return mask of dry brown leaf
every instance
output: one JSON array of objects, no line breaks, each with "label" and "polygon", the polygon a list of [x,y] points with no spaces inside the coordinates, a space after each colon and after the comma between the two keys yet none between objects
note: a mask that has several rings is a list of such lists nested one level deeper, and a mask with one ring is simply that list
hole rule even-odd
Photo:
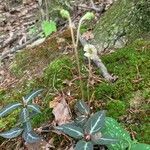
[{"label": "dry brown leaf", "polygon": [[53,113],[55,117],[55,122],[59,125],[61,125],[67,123],[71,121],[71,114],[70,109],[66,101],[64,96],[60,95],[62,96],[59,96],[55,97],[53,101],[51,101],[49,105],[50,105],[50,108],[53,108],[52,114]]}]

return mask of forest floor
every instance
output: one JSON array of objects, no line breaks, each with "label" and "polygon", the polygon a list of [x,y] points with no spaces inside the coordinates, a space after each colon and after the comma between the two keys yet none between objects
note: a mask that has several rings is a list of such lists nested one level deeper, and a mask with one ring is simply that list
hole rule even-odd
[{"label": "forest floor", "polygon": [[[35,89],[43,88],[45,89],[43,97],[39,97],[34,101],[42,107],[42,113],[34,118],[32,123],[35,129],[51,125],[54,120],[52,110],[49,105],[52,100],[65,97],[68,104],[72,109],[75,100],[81,97],[78,78],[78,74],[76,68],[76,63],[72,46],[70,33],[68,29],[64,29],[64,27],[59,27],[59,31],[58,31],[49,37],[42,43],[36,46],[29,48],[26,47],[28,46],[20,47],[33,37],[29,37],[28,34],[30,27],[37,22],[38,6],[35,0],[25,5],[15,5],[12,10],[4,7],[4,3],[0,3],[0,9],[2,6],[4,20],[0,22],[0,48],[1,56],[5,56],[1,62],[0,71],[0,107],[12,102],[19,101],[21,100],[23,96]],[[149,138],[150,130],[147,128],[149,123],[149,109],[148,105],[150,101],[150,42],[145,40],[138,39],[131,44],[123,48],[115,50],[113,53],[108,53],[101,56],[102,60],[111,74],[118,76],[118,80],[114,83],[107,82],[100,74],[98,69],[92,64],[92,76],[90,84],[90,96],[91,94],[90,103],[91,108],[94,112],[97,110],[107,110],[107,116],[110,116],[118,120],[129,132],[132,138],[144,143],[150,143]],[[46,142],[50,144],[53,149],[69,149],[71,140],[65,137],[57,138],[56,134],[42,133],[40,134],[45,138]],[[19,137],[17,140],[6,140],[0,139],[1,143],[0,149],[26,149],[22,146],[22,142]],[[81,64],[85,96],[87,93],[87,85],[86,84],[88,76],[88,69],[82,48],[81,46],[79,51]],[[0,131],[6,130],[12,127],[16,123],[17,111],[5,118],[0,120]],[[11,53],[11,50],[19,46],[21,49],[16,53]],[[90,31],[86,29],[86,37],[92,36],[91,29]],[[81,15],[87,10],[81,8],[78,13]],[[85,7],[91,7],[88,3]],[[97,14],[97,19],[101,16]],[[84,99],[88,99],[87,95]],[[109,7],[109,2],[106,7]],[[77,22],[78,18],[74,21]],[[28,13],[31,11],[32,9],[32,13]]]}]

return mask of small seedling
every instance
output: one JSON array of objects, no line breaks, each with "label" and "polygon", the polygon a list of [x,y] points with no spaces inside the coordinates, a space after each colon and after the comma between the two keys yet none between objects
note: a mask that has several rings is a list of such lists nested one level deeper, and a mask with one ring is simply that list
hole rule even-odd
[{"label": "small seedling", "polygon": [[26,96],[22,98],[22,103],[15,103],[17,102],[8,105],[0,110],[0,117],[4,117],[8,115],[10,113],[15,110],[20,109],[20,112],[19,123],[16,125],[17,127],[11,129],[11,130],[4,132],[0,133],[0,136],[6,138],[10,139],[13,138],[17,137],[22,134],[22,138],[28,143],[32,143],[37,141],[41,139],[37,134],[32,131],[31,118],[38,113],[41,113],[39,106],[36,104],[32,104],[32,100],[40,94],[43,90],[41,89],[39,90],[33,91],[33,92]]},{"label": "small seedling", "polygon": [[56,32],[57,31],[56,24],[54,21],[43,21],[41,24],[43,33],[44,33],[45,38],[46,37],[52,34],[52,32]]}]

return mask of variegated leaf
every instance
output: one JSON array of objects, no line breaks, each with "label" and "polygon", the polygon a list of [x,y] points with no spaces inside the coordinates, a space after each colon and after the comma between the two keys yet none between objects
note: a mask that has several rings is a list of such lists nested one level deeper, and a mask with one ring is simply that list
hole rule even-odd
[{"label": "variegated leaf", "polygon": [[105,111],[100,111],[91,116],[85,125],[85,132],[89,134],[94,134],[101,130],[104,126],[105,124]]},{"label": "variegated leaf", "polygon": [[27,122],[29,119],[29,112],[27,108],[23,108],[20,114],[20,120],[23,122]]},{"label": "variegated leaf", "polygon": [[115,150],[120,150],[120,149],[124,150],[128,148],[129,147],[129,143],[133,142],[132,141],[129,133],[114,119],[109,117],[106,117],[105,120],[105,127],[102,131],[102,135],[115,138],[118,139],[120,139],[119,142],[113,144],[109,144],[107,145],[108,149]]},{"label": "variegated leaf", "polygon": [[113,144],[119,142],[119,139],[117,139],[109,137],[102,137],[93,141],[94,144],[103,145]]},{"label": "variegated leaf", "polygon": [[23,127],[25,132],[31,132],[32,130],[32,126],[30,121],[25,122],[23,123]]},{"label": "variegated leaf", "polygon": [[0,133],[0,136],[6,138],[11,139],[9,138],[14,138],[18,136],[22,133],[23,129],[19,128],[14,128],[10,130],[5,132]]},{"label": "variegated leaf", "polygon": [[150,145],[141,143],[132,143],[131,146],[130,150],[150,150]]},{"label": "variegated leaf", "polygon": [[80,116],[75,119],[75,123],[80,126],[83,127],[87,121],[87,116],[81,115],[83,116]]},{"label": "variegated leaf", "polygon": [[20,103],[13,103],[11,104],[10,104],[0,110],[0,117],[3,117],[7,115],[14,110],[20,107],[21,106],[23,105]]},{"label": "variegated leaf", "polygon": [[25,97],[24,98],[26,102],[27,103],[39,95],[43,90],[44,89],[40,89],[35,91],[34,91],[30,93],[30,94]]},{"label": "variegated leaf", "polygon": [[35,112],[40,113],[41,113],[39,106],[36,104],[29,104],[31,105],[27,105],[27,108]]},{"label": "variegated leaf", "polygon": [[81,140],[78,142],[77,143],[74,149],[77,150],[93,150],[93,146],[92,142],[87,142],[83,140]]},{"label": "variegated leaf", "polygon": [[74,138],[79,139],[83,137],[84,137],[83,129],[79,127],[74,125],[75,124],[63,124],[65,125],[60,125],[62,126],[55,127],[56,129],[61,131],[70,136]]},{"label": "variegated leaf", "polygon": [[77,102],[75,106],[75,110],[76,108],[81,114],[85,115],[89,115],[90,113],[90,109],[86,103],[82,100],[81,100],[77,101]]},{"label": "variegated leaf", "polygon": [[31,131],[32,132],[24,132],[22,136],[23,136],[24,140],[28,143],[33,143],[38,141],[41,140],[41,137],[35,133]]}]

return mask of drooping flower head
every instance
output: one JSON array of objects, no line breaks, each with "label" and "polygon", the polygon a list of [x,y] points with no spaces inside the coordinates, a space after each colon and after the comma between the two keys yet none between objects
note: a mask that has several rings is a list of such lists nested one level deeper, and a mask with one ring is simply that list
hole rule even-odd
[{"label": "drooping flower head", "polygon": [[92,60],[93,60],[98,58],[97,51],[97,50],[94,45],[90,44],[86,44],[84,47],[85,54],[83,55]]}]

